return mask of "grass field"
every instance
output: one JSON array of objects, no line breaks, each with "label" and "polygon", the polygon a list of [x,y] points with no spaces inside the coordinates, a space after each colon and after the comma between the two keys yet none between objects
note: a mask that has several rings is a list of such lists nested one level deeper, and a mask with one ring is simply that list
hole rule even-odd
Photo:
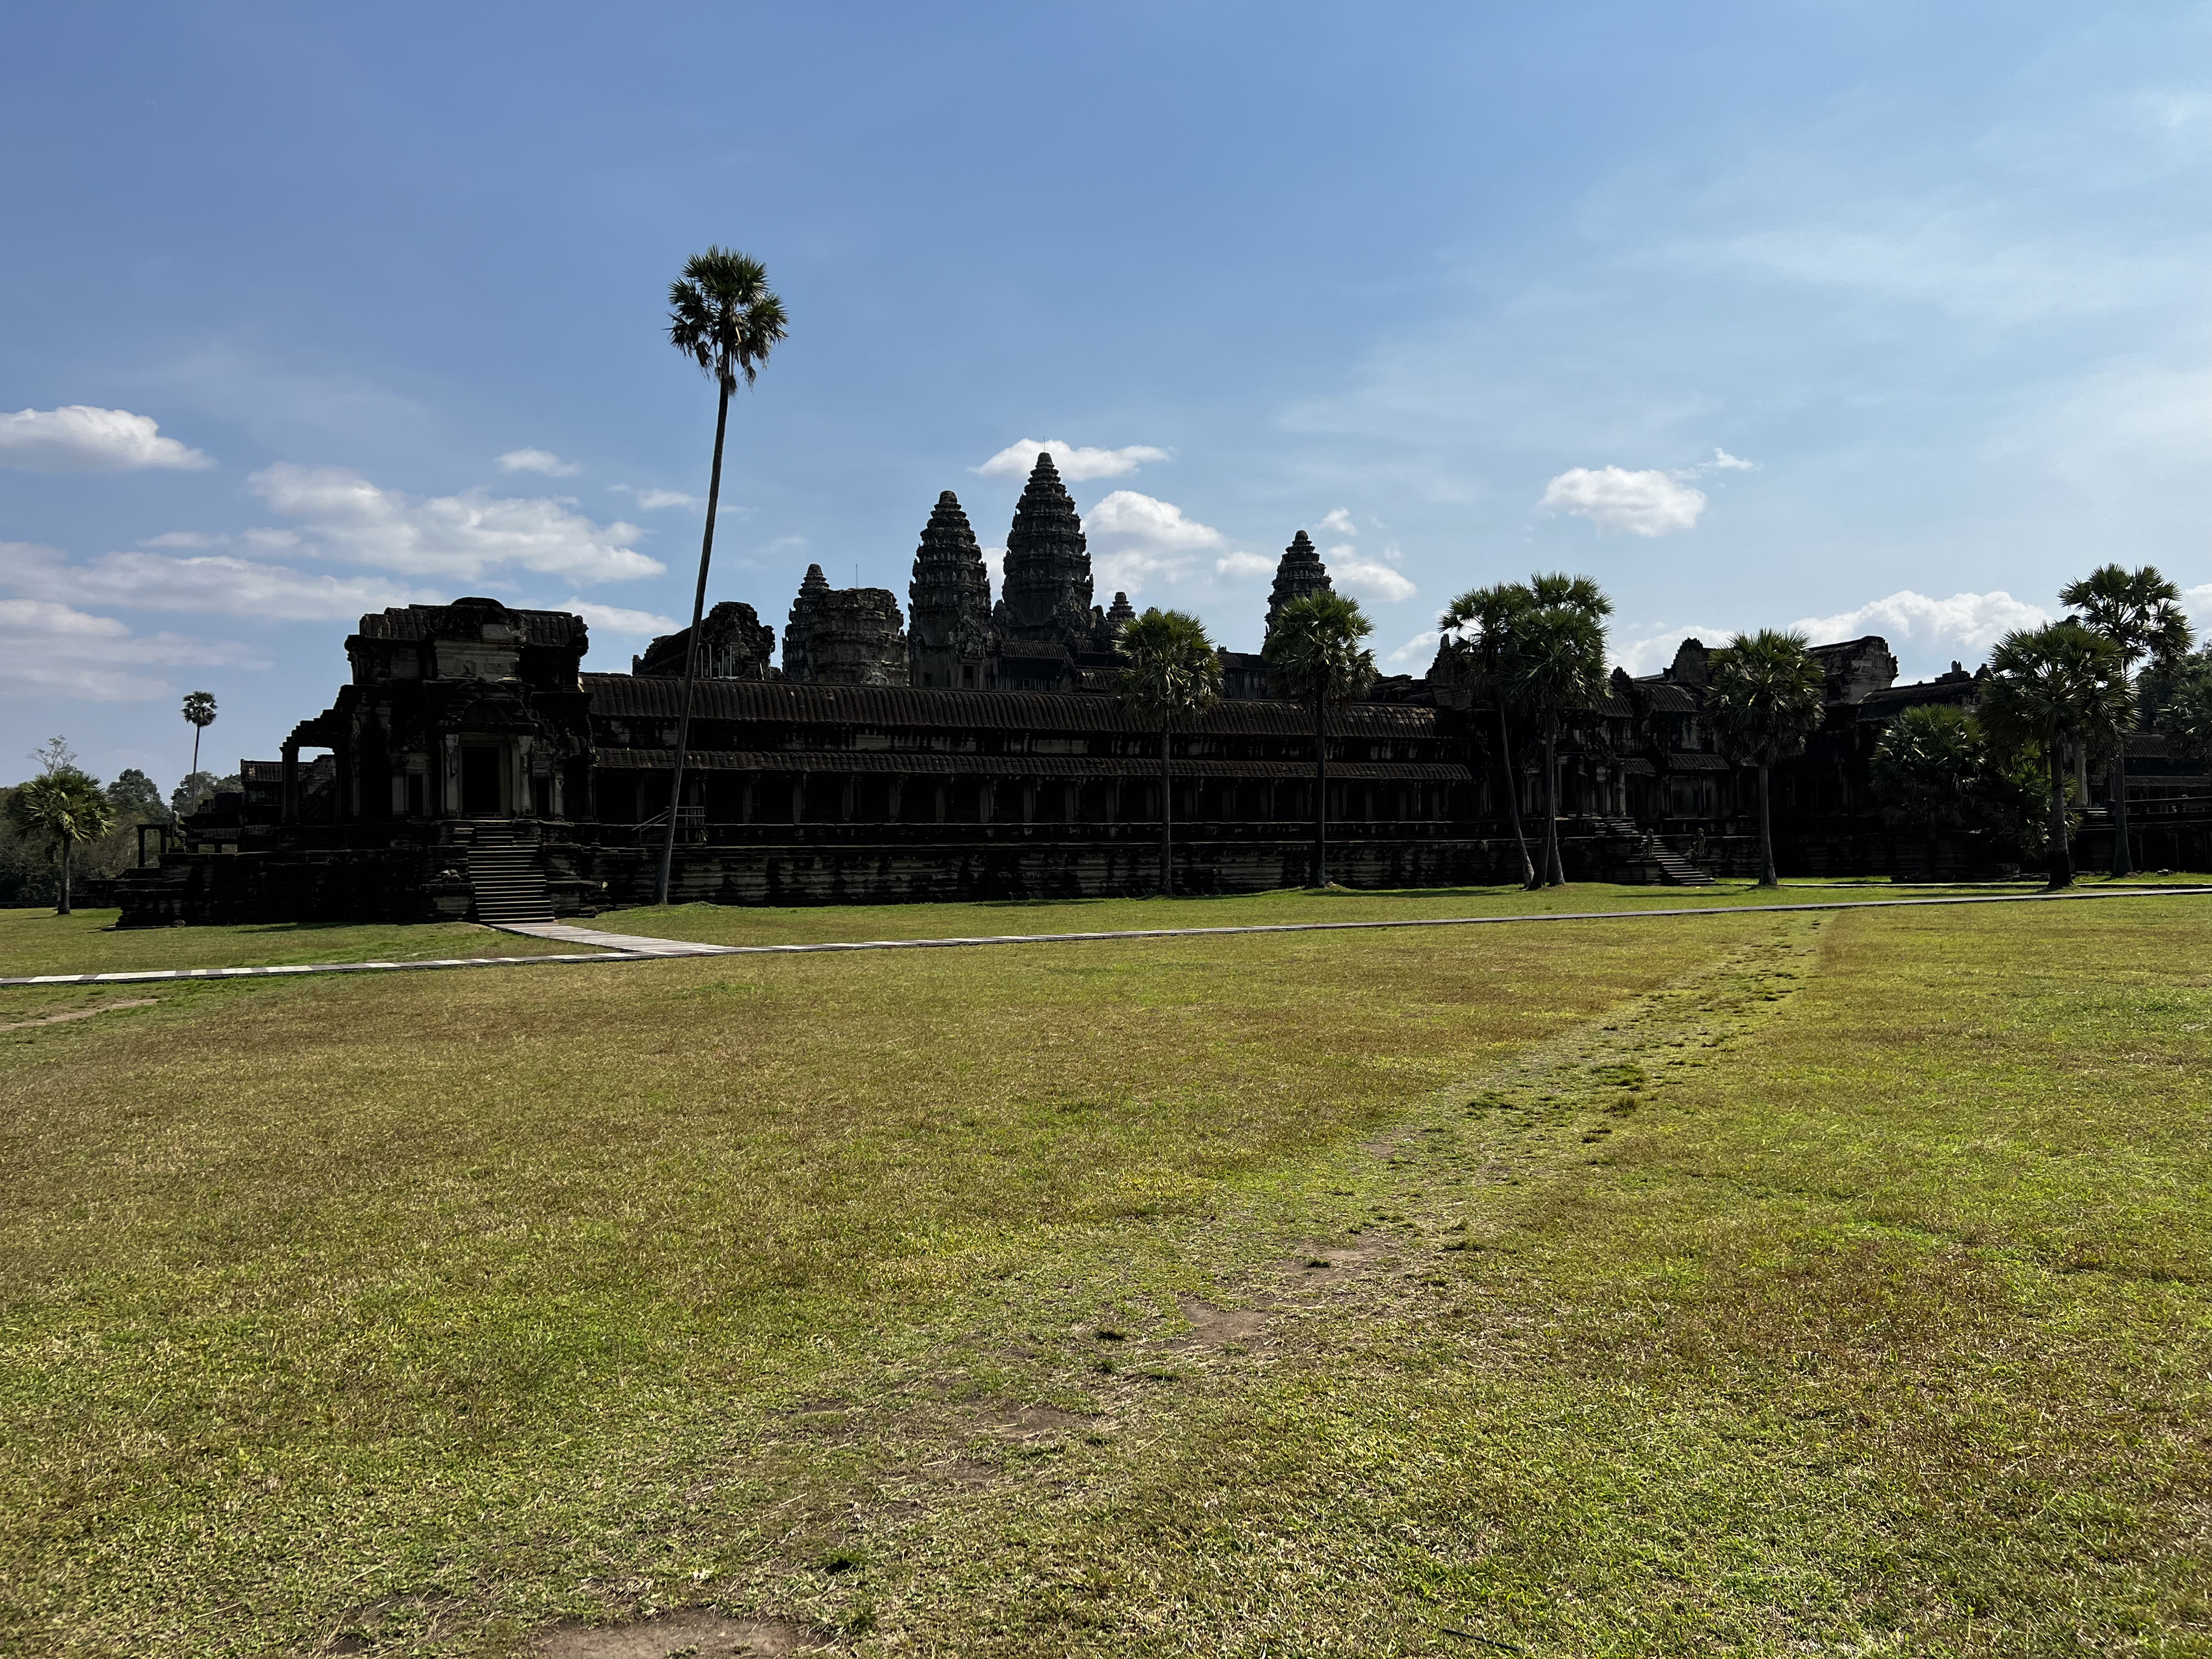
[{"label": "grass field", "polygon": [[[2212,900],[2119,902],[1207,939],[194,985],[106,1018],[0,1034],[8,1196],[0,1209],[0,1647],[23,1654],[518,1653],[550,1629],[711,1605],[853,1654],[2212,1653],[2211,1106]],[[733,941],[1214,925],[1531,902],[1508,896],[1280,896],[1265,900],[772,913],[621,912],[616,927]],[[1621,894],[1574,889],[1568,908],[1613,908]]]}]

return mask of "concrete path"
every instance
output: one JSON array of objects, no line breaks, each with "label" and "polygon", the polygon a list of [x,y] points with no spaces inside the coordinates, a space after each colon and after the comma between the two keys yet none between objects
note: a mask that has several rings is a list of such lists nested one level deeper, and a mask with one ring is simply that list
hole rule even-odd
[{"label": "concrete path", "polygon": [[2212,885],[2176,887],[1746,905],[1724,904],[1620,910],[878,940],[726,945],[608,933],[559,922],[508,924],[501,931],[598,948],[592,953],[101,973],[0,977],[0,987],[127,983],[665,960],[686,957],[799,954],[1319,932],[1488,926],[2009,903],[2064,903],[2157,896],[2212,896]]}]

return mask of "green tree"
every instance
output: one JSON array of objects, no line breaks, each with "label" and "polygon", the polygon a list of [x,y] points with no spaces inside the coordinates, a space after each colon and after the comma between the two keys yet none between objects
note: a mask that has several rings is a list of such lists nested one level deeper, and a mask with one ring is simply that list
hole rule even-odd
[{"label": "green tree", "polygon": [[764,265],[746,255],[711,245],[705,252],[692,257],[669,290],[671,343],[715,380],[718,390],[718,412],[693,615],[687,641],[674,771],[672,781],[665,835],[658,870],[657,903],[668,903],[673,849],[685,766],[700,636],[717,514],[729,402],[740,378],[750,386],[775,345],[787,337],[787,318],[781,300],[769,288]]},{"label": "green tree", "polygon": [[61,880],[58,915],[71,915],[71,881],[73,854],[78,842],[103,837],[114,826],[114,810],[96,780],[70,761],[51,765],[38,776],[16,787],[9,799],[8,811],[12,824],[25,836],[46,840],[58,849]]},{"label": "green tree", "polygon": [[2053,890],[2070,885],[2074,878],[2067,816],[2064,753],[2069,744],[2092,743],[2102,733],[2124,730],[2132,702],[2119,647],[2072,620],[2063,620],[2033,631],[2015,630],[2002,638],[1991,656],[1978,712],[1984,725],[2001,739],[2040,745],[2048,768],[2049,881]]},{"label": "green tree", "polygon": [[[2179,587],[2154,567],[2143,566],[2131,571],[2112,562],[2062,587],[2059,597],[2085,628],[2111,641],[2121,653],[2121,685],[2132,692],[2135,665],[2145,659],[2170,662],[2188,652],[2192,638]],[[2131,874],[2134,864],[2129,826],[2125,750],[2125,727],[2108,734],[2112,750],[2108,789],[2114,823],[2113,875]]]},{"label": "green tree", "polygon": [[1460,682],[1479,702],[1487,703],[1495,711],[1500,769],[1526,888],[1537,884],[1518,805],[1518,779],[1512,763],[1504,667],[1510,652],[1514,623],[1534,604],[1528,587],[1519,584],[1497,584],[1468,591],[1453,600],[1439,620],[1448,663]]},{"label": "green tree", "polygon": [[194,728],[191,764],[188,776],[199,774],[198,755],[202,733],[216,720],[216,701],[212,693],[204,690],[196,690],[187,694],[183,700],[181,711],[183,719]]},{"label": "green tree", "polygon": [[1222,680],[1220,658],[1202,623],[1193,615],[1152,608],[1120,626],[1115,643],[1124,659],[1116,684],[1120,702],[1133,716],[1159,729],[1161,790],[1159,892],[1164,896],[1173,894],[1171,734],[1175,727],[1212,708],[1219,699]]},{"label": "green tree", "polygon": [[1604,620],[1613,611],[1609,598],[1589,578],[1556,573],[1534,575],[1522,591],[1527,595],[1507,631],[1498,679],[1508,702],[1534,725],[1543,743],[1546,791],[1546,831],[1537,885],[1559,885],[1565,882],[1559,838],[1559,780],[1557,741],[1568,714],[1601,700],[1607,693]]},{"label": "green tree", "polygon": [[107,796],[118,820],[127,818],[138,823],[161,823],[167,817],[157,787],[143,770],[125,768],[106,788]]},{"label": "green tree", "polygon": [[1736,634],[1727,646],[1711,654],[1704,709],[1723,754],[1735,764],[1757,768],[1761,854],[1760,886],[1778,887],[1771,830],[1771,767],[1801,753],[1825,715],[1826,677],[1802,634],[1763,629],[1753,635]]},{"label": "green tree", "polygon": [[1936,839],[1945,834],[1980,835],[2029,860],[2042,856],[2047,842],[2039,748],[2007,745],[1995,740],[1976,715],[1954,705],[1934,704],[1910,708],[1885,728],[1875,746],[1871,769],[1873,787],[1891,822],[1918,829],[1929,841],[1931,866]]},{"label": "green tree", "polygon": [[204,808],[217,793],[237,792],[242,787],[240,775],[220,777],[210,772],[196,771],[182,781],[172,793],[171,808],[173,815],[179,818]]},{"label": "green tree", "polygon": [[2157,714],[2157,727],[2166,738],[2172,754],[2212,770],[2212,647],[2176,660],[2161,678],[2161,704]]},{"label": "green tree", "polygon": [[1314,886],[1328,886],[1327,853],[1328,789],[1326,723],[1328,708],[1363,696],[1375,682],[1376,666],[1372,653],[1359,643],[1372,633],[1372,624],[1354,600],[1332,592],[1313,592],[1285,604],[1271,625],[1262,651],[1276,696],[1306,704],[1314,714],[1316,775]]}]

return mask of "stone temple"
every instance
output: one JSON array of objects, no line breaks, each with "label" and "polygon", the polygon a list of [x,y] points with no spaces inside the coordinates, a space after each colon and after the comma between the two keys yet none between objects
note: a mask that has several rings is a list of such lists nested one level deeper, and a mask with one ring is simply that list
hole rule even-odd
[{"label": "stone temple", "polygon": [[[581,617],[472,598],[368,614],[344,644],[352,674],[328,708],[293,729],[278,759],[241,762],[241,788],[187,820],[158,858],[118,884],[124,925],[281,920],[527,919],[647,902],[672,810],[677,899],[761,904],[1146,893],[1154,886],[1160,809],[1157,734],[1120,708],[1114,629],[1134,613],[1124,594],[1099,607],[1081,521],[1048,456],[1040,456],[1016,508],[996,603],[976,536],[954,495],[941,495],[920,534],[904,611],[888,589],[831,587],[820,565],[807,569],[781,638],[750,603],[718,602],[701,623],[689,759],[680,801],[669,799],[690,629],[654,640],[624,673],[582,672],[588,632]],[[1475,706],[1438,664],[1427,675],[1389,677],[1328,720],[1331,878],[1350,886],[1395,887],[1517,880],[1513,809],[1535,839],[1545,794],[1526,732],[1501,751],[1494,713]],[[1692,640],[1656,675],[1613,674],[1608,694],[1569,722],[1559,830],[1570,877],[1666,883],[1755,868],[1756,788],[1717,752],[1702,712],[1707,651]],[[1273,697],[1258,655],[1223,651],[1224,701],[1173,739],[1177,890],[1218,894],[1298,885],[1310,878],[1315,741],[1310,709]],[[1779,861],[1786,873],[1875,873],[1917,869],[1927,849],[1887,822],[1868,785],[1868,761],[1884,724],[1914,702],[1972,702],[1979,682],[1964,669],[1905,687],[1884,640],[1873,636],[1814,647],[1828,675],[1827,718],[1803,757],[1776,769],[1772,801]],[[2207,785],[2143,732],[2130,738],[2130,797],[2148,865],[2202,863],[2205,824],[2171,816]],[[1267,611],[1331,585],[1321,556],[1300,530],[1279,562]],[[2081,854],[2094,858],[2097,807]]]}]

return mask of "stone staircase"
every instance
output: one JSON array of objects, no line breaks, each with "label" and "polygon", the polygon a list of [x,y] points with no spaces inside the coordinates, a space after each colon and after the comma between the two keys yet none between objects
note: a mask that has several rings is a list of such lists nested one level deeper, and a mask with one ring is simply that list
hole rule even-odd
[{"label": "stone staircase", "polygon": [[1667,884],[1682,886],[1714,885],[1714,878],[1710,873],[1692,864],[1681,855],[1669,849],[1656,835],[1649,839],[1650,857],[1661,869]]},{"label": "stone staircase", "polygon": [[486,925],[547,922],[556,920],[550,897],[536,847],[515,843],[507,832],[478,830],[466,858],[473,899],[472,919]]}]

